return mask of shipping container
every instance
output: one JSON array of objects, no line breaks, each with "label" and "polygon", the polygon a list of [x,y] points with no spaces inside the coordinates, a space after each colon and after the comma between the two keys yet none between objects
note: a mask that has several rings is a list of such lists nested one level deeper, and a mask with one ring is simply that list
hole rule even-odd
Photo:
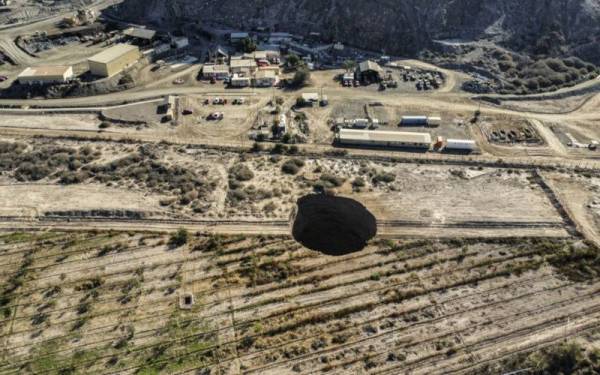
[{"label": "shipping container", "polygon": [[427,121],[427,125],[430,127],[437,127],[441,125],[441,118],[439,117],[428,117]]},{"label": "shipping container", "polygon": [[472,140],[449,139],[446,142],[446,144],[445,149],[450,150],[475,151],[476,147],[476,142]]},{"label": "shipping container", "polygon": [[426,126],[428,123],[428,118],[425,116],[403,116],[401,121],[401,125],[404,126]]}]

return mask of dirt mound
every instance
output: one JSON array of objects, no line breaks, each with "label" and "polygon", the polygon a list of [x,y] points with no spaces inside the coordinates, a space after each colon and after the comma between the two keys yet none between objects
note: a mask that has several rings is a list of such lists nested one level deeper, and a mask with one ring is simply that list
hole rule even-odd
[{"label": "dirt mound", "polygon": [[367,241],[374,237],[377,232],[377,225],[375,217],[361,204],[353,199],[323,195],[307,195],[298,200],[298,212],[293,227],[292,233],[295,239],[306,247],[329,255],[338,256],[362,250],[366,245]]}]

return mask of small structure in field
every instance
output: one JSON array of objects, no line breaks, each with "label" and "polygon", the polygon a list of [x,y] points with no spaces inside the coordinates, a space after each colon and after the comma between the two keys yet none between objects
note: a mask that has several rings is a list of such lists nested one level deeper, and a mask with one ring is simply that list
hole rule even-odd
[{"label": "small structure in field", "polygon": [[194,297],[192,293],[181,293],[179,301],[179,305],[180,309],[188,310],[192,309],[193,305],[194,305],[195,301]]}]

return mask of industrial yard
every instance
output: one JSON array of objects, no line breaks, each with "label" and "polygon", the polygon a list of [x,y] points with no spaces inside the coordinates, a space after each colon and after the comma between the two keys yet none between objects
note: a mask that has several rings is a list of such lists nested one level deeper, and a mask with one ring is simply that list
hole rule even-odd
[{"label": "industrial yard", "polygon": [[[568,85],[527,90],[528,84],[495,80],[458,62],[482,60],[497,76],[518,74],[500,69],[521,60],[489,42],[435,41],[436,50],[402,56],[384,48],[369,50],[313,30],[283,29],[254,22],[230,24],[203,20],[133,19],[122,13],[136,0],[68,1],[38,2],[17,0],[0,2],[0,336],[0,374],[395,374],[559,374],[600,372],[600,126],[600,70],[574,57],[521,62],[528,73],[563,65]],[[157,11],[165,5],[148,2]]]}]

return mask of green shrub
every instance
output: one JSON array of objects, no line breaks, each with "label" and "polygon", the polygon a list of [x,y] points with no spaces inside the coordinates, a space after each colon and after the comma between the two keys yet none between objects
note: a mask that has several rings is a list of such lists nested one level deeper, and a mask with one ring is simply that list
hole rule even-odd
[{"label": "green shrub", "polygon": [[374,177],[373,178],[373,182],[377,184],[378,183],[390,183],[395,181],[396,177],[397,176],[391,173],[387,173],[383,172],[384,173],[379,173]]},{"label": "green shrub", "polygon": [[286,174],[294,175],[298,173],[301,168],[305,165],[304,161],[300,159],[288,159],[282,166],[282,172]]},{"label": "green shrub", "polygon": [[355,189],[359,189],[366,186],[366,184],[365,180],[361,177],[357,177],[352,181],[352,185]]},{"label": "green shrub", "polygon": [[325,173],[320,176],[320,181],[326,189],[327,188],[331,188],[338,187],[342,186],[345,181],[343,178],[327,173]]},{"label": "green shrub", "polygon": [[168,242],[169,246],[173,248],[180,247],[184,245],[188,242],[189,236],[189,235],[188,231],[184,228],[180,228],[179,230],[171,235]]},{"label": "green shrub", "polygon": [[254,174],[246,165],[242,164],[238,164],[230,169],[229,172],[230,177],[233,178],[238,181],[249,181],[253,179],[254,175]]}]

